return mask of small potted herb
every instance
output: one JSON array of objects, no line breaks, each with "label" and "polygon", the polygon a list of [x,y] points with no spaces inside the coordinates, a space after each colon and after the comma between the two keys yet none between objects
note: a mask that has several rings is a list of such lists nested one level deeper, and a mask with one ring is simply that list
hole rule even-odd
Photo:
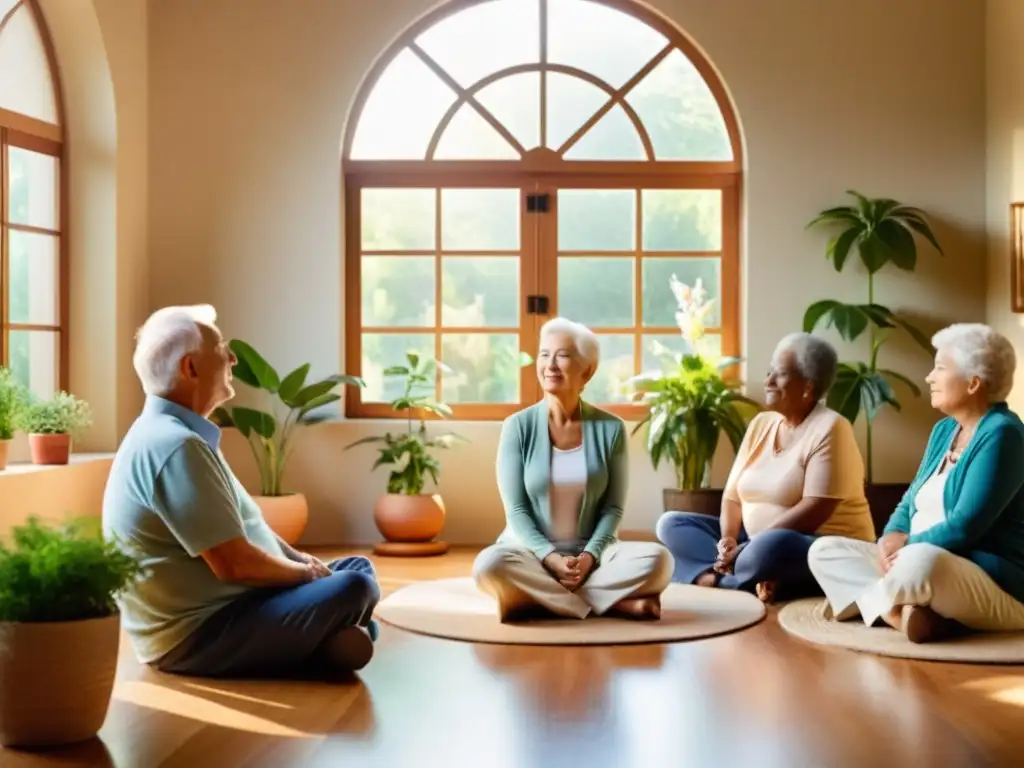
[{"label": "small potted herb", "polygon": [[30,403],[20,410],[16,422],[19,429],[29,435],[29,444],[33,463],[39,465],[56,465],[68,463],[72,446],[72,440],[79,439],[92,422],[91,410],[86,402],[66,392],[58,392],[51,400]]},{"label": "small potted herb", "polygon": [[15,379],[12,371],[8,368],[0,367],[0,471],[4,470],[7,464],[9,444],[17,430],[17,419],[27,400],[27,394],[23,386]]},{"label": "small potted herb", "polygon": [[115,678],[120,636],[120,616],[115,599],[142,571],[139,561],[103,537],[94,518],[49,526],[32,517],[26,524],[14,528],[11,543],[0,543],[0,686],[0,746],[29,748],[52,747],[94,738],[106,719]]}]

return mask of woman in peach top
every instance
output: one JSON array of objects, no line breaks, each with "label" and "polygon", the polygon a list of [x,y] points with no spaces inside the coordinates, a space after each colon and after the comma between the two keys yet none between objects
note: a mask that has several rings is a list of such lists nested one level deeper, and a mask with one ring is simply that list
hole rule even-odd
[{"label": "woman in peach top", "polygon": [[683,511],[664,513],[657,526],[658,539],[671,551],[675,560],[674,581],[707,586],[754,591],[765,601],[819,591],[808,567],[808,549],[819,535],[833,535],[873,542],[874,528],[864,490],[864,465],[850,423],[823,402],[837,375],[837,355],[830,343],[808,334],[798,333],[785,337],[776,348],[765,384],[766,411],[757,415],[748,427],[725,488],[720,518]]}]

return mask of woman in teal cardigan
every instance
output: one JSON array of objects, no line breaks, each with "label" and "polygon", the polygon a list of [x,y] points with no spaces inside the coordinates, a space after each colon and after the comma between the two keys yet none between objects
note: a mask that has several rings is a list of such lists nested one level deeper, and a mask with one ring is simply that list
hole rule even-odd
[{"label": "woman in teal cardigan", "polygon": [[934,370],[927,376],[933,406],[947,416],[934,427],[916,476],[876,545],[835,537],[821,538],[809,549],[809,567],[824,590],[832,615],[841,620],[859,614],[869,626],[879,619],[905,633],[912,642],[930,642],[964,630],[987,631],[1024,630],[1024,424],[1005,402],[1012,386],[1017,361],[1008,339],[982,324],[956,324],[941,331],[931,340],[936,350]]},{"label": "woman in teal cardigan", "polygon": [[495,544],[482,551],[475,561],[473,574],[479,589],[495,597],[502,622],[525,617],[539,611],[580,619],[610,613],[638,619],[660,619],[660,595],[670,582],[674,564],[668,550],[656,543],[618,541],[628,482],[627,434],[622,420],[581,400],[582,391],[595,372],[600,358],[596,336],[583,325],[557,317],[543,326],[535,370],[544,393],[542,401],[509,417],[502,426],[497,458],[497,479],[507,525]]}]

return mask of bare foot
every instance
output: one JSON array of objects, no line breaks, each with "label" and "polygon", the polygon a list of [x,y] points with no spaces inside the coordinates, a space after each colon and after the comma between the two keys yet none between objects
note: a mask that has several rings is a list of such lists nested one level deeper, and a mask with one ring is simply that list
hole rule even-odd
[{"label": "bare foot", "polygon": [[661,618],[660,596],[649,596],[651,597],[632,598],[624,599],[612,607],[614,611],[627,617],[642,620],[657,620]]},{"label": "bare foot", "polygon": [[755,588],[756,594],[759,600],[766,604],[770,604],[774,602],[777,587],[777,583],[772,581],[764,581],[756,584]]},{"label": "bare foot", "polygon": [[944,639],[951,635],[955,630],[957,623],[938,614],[930,608],[925,606],[909,606],[903,606],[902,614],[901,629],[906,634],[909,641],[916,644],[936,641]]},{"label": "bare foot", "polygon": [[718,579],[718,574],[713,571],[709,571],[698,577],[694,584],[698,586],[707,587],[716,587]]}]

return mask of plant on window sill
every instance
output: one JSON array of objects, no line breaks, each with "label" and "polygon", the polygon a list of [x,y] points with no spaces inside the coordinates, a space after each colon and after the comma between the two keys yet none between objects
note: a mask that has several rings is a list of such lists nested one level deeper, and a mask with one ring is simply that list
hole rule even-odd
[{"label": "plant on window sill", "polygon": [[840,273],[855,248],[867,272],[867,304],[848,304],[834,300],[817,301],[806,310],[803,321],[804,331],[810,332],[820,325],[833,326],[845,341],[852,342],[868,331],[870,353],[868,361],[840,362],[836,382],[828,398],[828,405],[853,423],[862,412],[866,423],[866,482],[873,484],[873,455],[872,426],[879,412],[887,405],[900,412],[901,406],[892,386],[902,382],[917,398],[921,393],[920,388],[904,375],[878,366],[879,353],[895,328],[902,328],[929,355],[935,354],[929,338],[907,320],[886,307],[876,303],[874,297],[875,275],[888,264],[912,273],[917,264],[917,247],[914,234],[922,235],[940,254],[944,254],[922,210],[887,198],[871,199],[850,189],[846,193],[856,198],[857,205],[833,207],[821,212],[806,226],[839,225],[842,229],[827,243],[826,256]]},{"label": "plant on window sill", "polygon": [[29,400],[28,392],[25,388],[15,377],[12,371],[8,368],[0,366],[0,471],[4,470],[7,464],[9,443],[18,431],[18,421]]},{"label": "plant on window sill", "polygon": [[740,381],[724,377],[723,372],[741,360],[734,357],[718,357],[705,340],[705,322],[714,305],[698,278],[693,288],[681,283],[674,274],[669,282],[677,303],[676,322],[689,351],[677,354],[655,341],[655,350],[662,363],[662,371],[639,374],[627,381],[626,386],[633,400],[643,404],[647,412],[633,430],[633,434],[646,426],[646,447],[655,470],[666,460],[675,470],[677,490],[691,492],[706,490],[710,485],[710,468],[721,434],[725,433],[734,451],[738,450],[750,419],[761,407],[738,391],[742,385]]}]

